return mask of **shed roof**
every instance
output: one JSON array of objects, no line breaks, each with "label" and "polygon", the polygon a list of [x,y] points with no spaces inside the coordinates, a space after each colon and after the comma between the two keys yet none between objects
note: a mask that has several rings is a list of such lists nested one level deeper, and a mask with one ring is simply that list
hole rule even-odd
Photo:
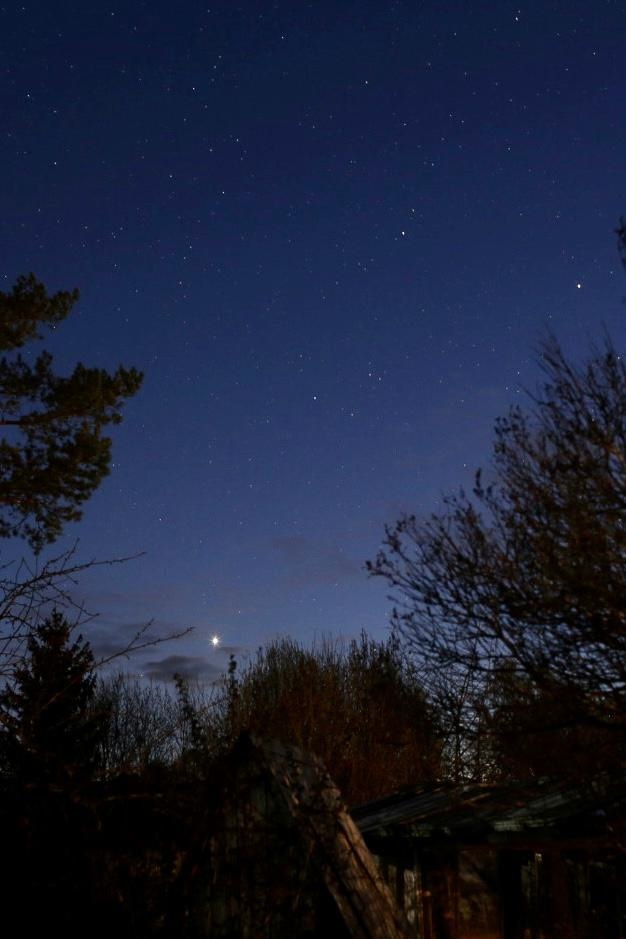
[{"label": "shed roof", "polygon": [[471,784],[463,786],[442,785],[417,787],[368,803],[353,810],[352,815],[364,836],[393,836],[422,840],[449,837],[462,841],[491,840],[523,834],[551,836],[601,836],[607,833],[609,818],[618,816],[623,820],[626,807],[626,779],[596,780],[585,785],[545,779],[503,785]]}]

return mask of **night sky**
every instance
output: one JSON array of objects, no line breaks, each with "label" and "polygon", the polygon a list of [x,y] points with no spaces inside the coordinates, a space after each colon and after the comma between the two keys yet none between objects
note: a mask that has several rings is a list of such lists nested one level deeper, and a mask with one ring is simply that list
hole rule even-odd
[{"label": "night sky", "polygon": [[[124,566],[90,572],[76,593],[102,615],[90,634],[101,652],[124,640],[137,624],[152,618],[160,632],[192,625],[192,637],[138,657],[130,667],[156,677],[180,670],[210,678],[226,665],[229,651],[252,650],[281,634],[309,643],[323,635],[385,637],[389,607],[384,583],[368,579],[363,566],[381,544],[384,525],[403,511],[436,511],[442,492],[470,482],[475,468],[488,462],[493,420],[539,379],[534,349],[547,328],[554,331],[570,355],[581,358],[606,325],[619,349],[624,346],[626,278],[619,263],[613,230],[625,212],[626,7],[603,0],[432,2],[345,0],[254,2],[40,2],[0,6],[2,290],[31,269],[53,290],[80,287],[80,307],[47,343],[59,366],[132,364],[145,371],[145,385],[114,433],[114,468],[57,550],[79,538],[81,558],[146,554]],[[215,632],[223,639],[217,652],[208,643]],[[24,549],[6,544],[3,560]]]}]

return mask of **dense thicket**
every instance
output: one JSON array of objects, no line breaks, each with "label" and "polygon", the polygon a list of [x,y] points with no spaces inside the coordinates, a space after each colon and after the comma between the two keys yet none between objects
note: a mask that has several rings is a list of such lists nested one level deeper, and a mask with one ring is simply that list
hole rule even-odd
[{"label": "dense thicket", "polygon": [[233,741],[245,729],[295,745],[320,757],[349,804],[374,798],[407,784],[434,779],[441,771],[441,746],[436,716],[427,701],[415,669],[394,638],[379,644],[364,635],[344,646],[329,640],[309,649],[290,639],[277,640],[258,652],[257,657],[238,676],[233,674],[217,706],[209,711],[217,725],[216,730],[225,742]]}]

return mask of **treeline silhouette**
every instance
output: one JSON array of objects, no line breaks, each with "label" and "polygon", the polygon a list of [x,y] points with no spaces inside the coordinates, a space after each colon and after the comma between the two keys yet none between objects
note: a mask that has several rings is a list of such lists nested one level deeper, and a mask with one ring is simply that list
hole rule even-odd
[{"label": "treeline silhouette", "polygon": [[418,779],[435,779],[441,774],[443,754],[437,720],[421,690],[417,674],[394,639],[379,644],[364,636],[346,645],[326,641],[309,650],[290,640],[279,640],[260,652],[239,674],[234,658],[222,683],[206,688],[177,677],[173,690],[121,675],[96,680],[94,659],[87,641],[74,634],[64,615],[55,612],[32,632],[23,661],[0,696],[0,777],[2,788],[2,877],[9,911],[28,932],[53,923],[67,935],[78,934],[88,921],[91,934],[131,930],[137,935],[197,935],[198,903],[206,902],[206,885],[196,896],[189,876],[197,841],[211,836],[213,811],[219,803],[224,762],[244,729],[318,753],[349,803],[360,802]]},{"label": "treeline silhouette", "polygon": [[[233,658],[223,682],[208,687],[177,677],[172,690],[120,674],[97,679],[92,650],[57,611],[32,631],[24,658],[0,696],[0,778],[2,789],[2,880],[6,893],[5,909],[27,933],[54,925],[66,935],[79,935],[88,927],[91,935],[117,933],[147,936],[203,936],[203,911],[211,892],[197,863],[198,853],[217,828],[228,756],[243,730],[291,744],[320,757],[349,805],[355,805],[417,783],[460,778],[459,753],[469,754],[461,778],[487,781],[525,777],[550,767],[569,771],[576,752],[600,753],[586,723],[582,729],[560,711],[551,709],[552,724],[541,737],[533,716],[552,705],[504,668],[470,731],[461,721],[453,734],[456,701],[446,713],[442,698],[435,704],[425,691],[422,677],[396,637],[378,643],[364,635],[345,645],[328,639],[309,649],[288,638],[273,642],[241,670]],[[519,737],[525,722],[530,732]]]}]

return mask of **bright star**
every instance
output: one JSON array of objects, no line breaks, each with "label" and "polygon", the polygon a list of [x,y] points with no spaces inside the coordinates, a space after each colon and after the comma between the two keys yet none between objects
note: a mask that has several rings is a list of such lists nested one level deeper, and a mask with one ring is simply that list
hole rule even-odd
[{"label": "bright star", "polygon": [[211,637],[210,641],[213,646],[216,647],[219,645],[220,641],[220,637],[216,634]]}]

